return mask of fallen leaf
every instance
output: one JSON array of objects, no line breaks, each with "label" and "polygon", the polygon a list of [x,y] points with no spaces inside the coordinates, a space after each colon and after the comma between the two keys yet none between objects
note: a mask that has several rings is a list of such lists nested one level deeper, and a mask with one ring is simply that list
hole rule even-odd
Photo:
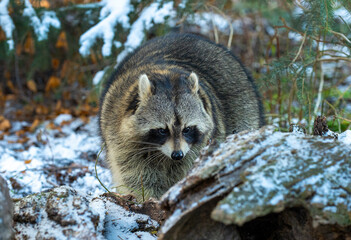
[{"label": "fallen leaf", "polygon": [[6,100],[16,100],[17,99],[15,94],[7,94],[6,96]]},{"label": "fallen leaf", "polygon": [[22,188],[21,184],[14,178],[12,177],[8,180],[10,180],[12,188],[14,189],[18,189],[17,190]]},{"label": "fallen leaf", "polygon": [[35,47],[34,40],[32,36],[31,32],[29,32],[24,43],[24,44],[23,48],[24,52],[29,54],[32,55],[35,53]]},{"label": "fallen leaf", "polygon": [[34,131],[38,126],[40,124],[40,120],[39,119],[35,119],[29,129],[31,132],[35,132]]},{"label": "fallen leaf", "polygon": [[11,75],[10,71],[5,71],[4,74],[5,79],[7,80],[11,80]]},{"label": "fallen leaf", "polygon": [[7,80],[6,82],[8,88],[9,87],[12,92],[15,93],[16,91],[16,90],[11,80]]},{"label": "fallen leaf", "polygon": [[28,89],[35,93],[37,92],[37,87],[35,82],[33,81],[35,80],[30,80],[26,82]]},{"label": "fallen leaf", "polygon": [[63,127],[64,125],[68,125],[74,120],[71,120],[67,121],[62,121],[60,125],[60,127]]},{"label": "fallen leaf", "polygon": [[30,139],[28,137],[24,137],[19,139],[15,142],[18,143],[23,144],[29,141]]},{"label": "fallen leaf", "polygon": [[54,70],[57,70],[59,67],[60,63],[59,59],[55,58],[54,57],[51,61],[52,66]]},{"label": "fallen leaf", "polygon": [[25,160],[24,163],[26,164],[30,164],[32,160],[33,159],[28,159],[30,160]]},{"label": "fallen leaf", "polygon": [[63,31],[59,34],[58,39],[55,46],[57,47],[55,48],[63,48],[67,51],[68,50],[68,46],[66,37],[66,33]]},{"label": "fallen leaf", "polygon": [[2,116],[1,115],[2,119],[1,121],[0,119],[0,131],[6,131],[10,129],[11,128],[11,124],[10,121]]},{"label": "fallen leaf", "polygon": [[0,28],[0,41],[5,41],[7,38],[4,31],[3,31],[1,27]]},{"label": "fallen leaf", "polygon": [[30,1],[33,7],[36,8],[50,8],[50,4],[48,0],[41,0],[39,1]]},{"label": "fallen leaf", "polygon": [[60,80],[59,78],[55,76],[51,76],[48,81],[45,88],[45,92],[47,93],[51,90],[56,89],[59,85],[60,87]]},{"label": "fallen leaf", "polygon": [[93,64],[95,64],[99,61],[97,61],[96,53],[95,55],[94,51],[90,51],[90,57]]},{"label": "fallen leaf", "polygon": [[23,129],[19,130],[14,133],[18,136],[21,136],[25,134],[27,132]]},{"label": "fallen leaf", "polygon": [[62,132],[62,130],[60,126],[56,126],[53,122],[49,122],[51,123],[47,124],[46,128],[48,129],[55,130],[60,130],[58,131]]},{"label": "fallen leaf", "polygon": [[47,107],[43,105],[37,105],[35,109],[36,114],[41,115],[46,115],[50,112],[49,111],[48,107]]},{"label": "fallen leaf", "polygon": [[16,47],[16,53],[17,55],[21,55],[23,48],[21,44],[17,44]]},{"label": "fallen leaf", "polygon": [[62,67],[60,73],[60,77],[63,78],[67,76],[68,69],[70,68],[71,64],[72,63],[68,60],[65,60],[62,65]]}]

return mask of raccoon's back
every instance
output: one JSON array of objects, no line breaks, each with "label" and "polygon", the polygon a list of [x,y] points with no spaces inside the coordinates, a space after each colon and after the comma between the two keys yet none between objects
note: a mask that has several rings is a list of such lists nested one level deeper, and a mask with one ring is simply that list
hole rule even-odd
[{"label": "raccoon's back", "polygon": [[199,85],[210,94],[214,94],[220,102],[217,106],[225,117],[223,120],[227,130],[227,134],[253,128],[257,128],[263,125],[263,112],[258,92],[253,81],[238,59],[229,51],[225,47],[216,44],[204,38],[190,34],[171,34],[164,37],[156,38],[147,42],[125,58],[119,66],[106,87],[107,91],[110,84],[118,85],[118,91],[116,88],[116,95],[122,95],[138,78],[143,72],[151,68],[158,69],[181,68],[189,72],[194,72],[199,75],[200,79]]}]

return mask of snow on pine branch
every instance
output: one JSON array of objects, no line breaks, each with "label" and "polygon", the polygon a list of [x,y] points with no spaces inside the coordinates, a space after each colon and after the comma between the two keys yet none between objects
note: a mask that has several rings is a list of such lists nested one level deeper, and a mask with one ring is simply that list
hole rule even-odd
[{"label": "snow on pine branch", "polygon": [[100,12],[100,22],[91,28],[80,37],[80,42],[81,46],[79,50],[80,54],[84,56],[87,56],[91,47],[93,46],[97,38],[102,38],[104,42],[102,49],[103,56],[109,56],[111,53],[112,42],[115,35],[114,29],[117,23],[121,23],[124,28],[129,28],[129,21],[128,14],[133,10],[129,0],[118,0],[120,1],[112,0],[105,0],[100,4],[104,5]]},{"label": "snow on pine branch", "polygon": [[91,47],[93,46],[97,38],[102,38],[104,42],[102,49],[102,56],[110,56],[114,36],[115,38],[115,26],[120,22],[124,28],[130,30],[126,43],[124,44],[125,50],[118,56],[118,62],[129,52],[140,45],[144,37],[144,30],[150,29],[154,23],[163,23],[166,17],[174,17],[176,13],[173,9],[173,2],[167,2],[162,5],[161,0],[159,0],[151,4],[142,11],[138,19],[130,26],[128,14],[133,10],[134,10],[130,3],[130,0],[122,0],[118,1],[112,0],[103,0],[104,7],[101,9],[100,16],[101,21],[86,32],[81,36],[80,41],[81,46],[79,51],[83,56],[87,56]]},{"label": "snow on pine branch", "polygon": [[29,17],[31,26],[32,26],[36,35],[37,35],[38,41],[41,41],[47,39],[49,30],[51,26],[55,28],[60,28],[61,26],[60,22],[57,18],[56,13],[52,11],[44,11],[42,16],[40,20],[31,4],[29,0],[25,0],[24,2],[25,4],[25,8],[23,12],[23,16]]},{"label": "snow on pine branch", "polygon": [[164,22],[166,17],[175,17],[176,13],[173,8],[173,2],[166,2],[160,9],[160,1],[153,3],[148,7],[143,10],[138,19],[134,22],[132,26],[126,42],[124,45],[125,49],[118,56],[117,60],[118,64],[127,54],[140,45],[145,35],[144,30],[149,30],[153,25],[153,23],[159,24]]},{"label": "snow on pine branch", "polygon": [[[44,11],[42,15],[41,20],[37,15],[29,0],[24,0],[25,8],[23,12],[23,16],[29,17],[30,23],[33,28],[36,35],[37,35],[38,41],[41,41],[47,39],[50,27],[59,28],[61,27],[60,21],[58,19],[54,11]],[[13,50],[14,46],[14,42],[12,34],[15,28],[15,26],[9,14],[7,8],[10,0],[2,0],[0,3],[0,26],[5,33],[7,39],[8,47],[9,45],[9,50]]]},{"label": "snow on pine branch", "polygon": [[7,43],[9,47],[9,50],[12,50],[14,47],[14,43],[12,35],[12,33],[15,28],[14,24],[8,13],[7,7],[9,2],[9,0],[2,0],[0,3],[0,26],[5,33],[7,39]]}]

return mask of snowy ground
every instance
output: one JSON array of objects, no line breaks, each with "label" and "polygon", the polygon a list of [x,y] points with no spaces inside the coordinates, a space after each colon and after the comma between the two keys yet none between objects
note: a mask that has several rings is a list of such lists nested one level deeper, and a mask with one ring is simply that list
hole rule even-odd
[{"label": "snowy ground", "polygon": [[[146,215],[134,213],[126,210],[122,207],[108,201],[104,198],[94,198],[105,192],[95,176],[95,161],[100,148],[100,139],[98,135],[98,128],[97,117],[91,117],[88,124],[79,119],[74,119],[69,115],[60,115],[55,120],[44,122],[33,132],[29,131],[31,124],[24,122],[12,122],[12,127],[9,132],[0,142],[0,174],[8,181],[11,197],[16,198],[21,198],[30,194],[40,192],[57,186],[65,185],[61,188],[56,188],[52,191],[72,191],[76,193],[66,199],[57,198],[58,214],[74,220],[77,224],[62,226],[48,217],[45,211],[49,197],[42,197],[42,201],[35,194],[24,200],[25,205],[16,202],[15,213],[20,216],[25,216],[29,215],[40,216],[40,220],[35,224],[22,223],[21,221],[15,223],[16,237],[20,239],[36,239],[40,236],[49,239],[67,239],[65,232],[72,232],[78,235],[69,237],[71,239],[86,239],[85,234],[92,234],[96,237],[89,236],[89,239],[127,239],[136,240],[141,238],[151,240],[156,239],[156,235],[140,229],[140,225],[144,224],[145,228],[158,229],[158,223]],[[102,153],[97,168],[98,176],[105,186],[111,189],[111,177],[109,171],[104,165]],[[78,196],[81,202],[90,202],[90,206],[80,205],[79,209],[88,209],[90,214],[79,215],[73,205],[74,196]],[[100,215],[98,226],[91,226],[91,214]],[[31,203],[37,200],[39,208],[28,207],[26,203]],[[70,186],[74,189],[66,188]]]},{"label": "snowy ground", "polygon": [[[32,134],[30,131],[20,131],[28,128],[30,124],[23,122],[12,122],[12,127],[9,135],[5,135],[2,141],[0,139],[0,174],[8,181],[11,192],[12,198],[18,198],[60,185],[68,185],[88,195],[95,196],[105,192],[95,176],[95,169],[94,169],[96,157],[100,149],[100,139],[98,135],[98,130],[97,117],[91,117],[88,125],[79,119],[74,119],[69,115],[60,115],[54,121],[42,123]],[[97,172],[100,179],[107,187],[110,187],[111,181],[111,177],[109,171],[101,165],[103,157],[100,156],[100,160],[97,168]]]}]

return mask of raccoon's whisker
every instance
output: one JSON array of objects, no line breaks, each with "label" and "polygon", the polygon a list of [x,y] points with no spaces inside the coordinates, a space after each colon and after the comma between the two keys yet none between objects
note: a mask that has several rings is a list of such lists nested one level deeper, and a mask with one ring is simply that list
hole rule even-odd
[{"label": "raccoon's whisker", "polygon": [[154,149],[153,151],[147,150],[141,152],[137,152],[135,153],[130,155],[131,158],[134,158],[144,154],[146,154],[154,152]]},{"label": "raccoon's whisker", "polygon": [[144,151],[148,152],[147,151],[151,152],[152,151],[156,151],[159,149],[155,147],[145,147],[143,148],[137,149],[136,152],[146,152]]},{"label": "raccoon's whisker", "polygon": [[137,158],[141,155],[151,153],[156,151],[156,149],[151,149],[153,150],[147,149],[143,150],[145,151],[136,151],[129,154],[129,158]]},{"label": "raccoon's whisker", "polygon": [[159,146],[157,147],[162,146],[160,144],[148,142],[140,141],[129,141],[132,143],[143,144],[148,145]]},{"label": "raccoon's whisker", "polygon": [[157,157],[158,158],[156,163],[157,165],[157,166],[164,163],[167,159],[168,157],[161,152],[160,153]]},{"label": "raccoon's whisker", "polygon": [[148,151],[157,151],[158,149],[157,147],[151,146],[143,146],[145,147],[141,147],[135,148],[133,152],[138,152],[147,150]]},{"label": "raccoon's whisker", "polygon": [[160,151],[159,153],[155,153],[149,156],[145,159],[145,164],[147,165],[151,163],[156,159],[160,157],[162,154]]}]

